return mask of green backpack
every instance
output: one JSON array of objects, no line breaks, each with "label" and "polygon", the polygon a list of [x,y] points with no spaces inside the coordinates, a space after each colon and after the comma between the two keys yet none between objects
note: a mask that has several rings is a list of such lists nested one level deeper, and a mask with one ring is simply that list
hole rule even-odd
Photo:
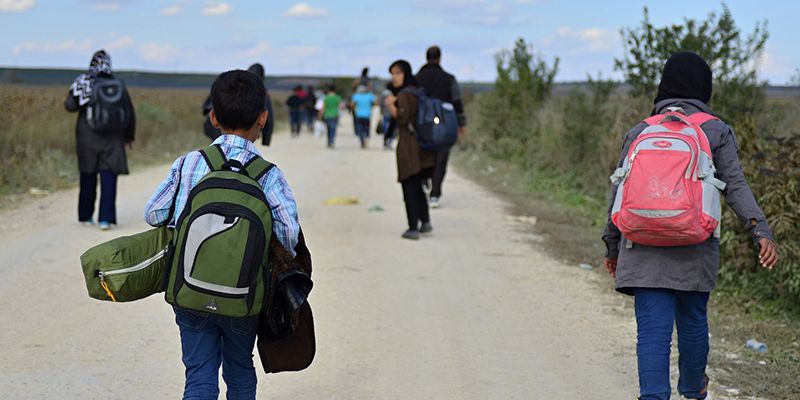
[{"label": "green backpack", "polygon": [[245,165],[236,160],[227,160],[220,146],[210,146],[200,150],[210,170],[189,193],[186,205],[177,220],[165,297],[168,303],[182,308],[233,317],[254,316],[265,310],[270,286],[269,255],[269,244],[272,233],[272,222],[271,211],[262,188],[257,181],[274,166],[260,157],[255,157]]}]

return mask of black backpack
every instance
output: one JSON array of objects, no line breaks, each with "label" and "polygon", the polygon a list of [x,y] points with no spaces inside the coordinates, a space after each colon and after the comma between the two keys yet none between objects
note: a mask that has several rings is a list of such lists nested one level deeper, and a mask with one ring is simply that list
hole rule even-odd
[{"label": "black backpack", "polygon": [[87,106],[86,113],[86,119],[87,123],[92,130],[103,133],[116,132],[122,131],[130,126],[132,117],[131,106],[127,97],[124,83],[118,79],[97,79],[93,85],[91,98]]},{"label": "black backpack", "polygon": [[455,110],[452,104],[432,97],[427,95],[424,90],[407,88],[403,90],[408,91],[418,98],[418,108],[416,117],[412,124],[414,129],[415,135],[419,145],[423,150],[434,151],[451,147],[455,144],[458,138],[458,122]]}]

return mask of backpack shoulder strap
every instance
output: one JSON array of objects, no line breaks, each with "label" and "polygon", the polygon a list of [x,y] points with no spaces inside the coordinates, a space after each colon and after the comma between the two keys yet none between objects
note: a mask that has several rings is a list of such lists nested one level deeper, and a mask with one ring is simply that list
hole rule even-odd
[{"label": "backpack shoulder strap", "polygon": [[204,159],[211,170],[214,171],[220,170],[225,162],[227,161],[223,151],[219,145],[211,145],[199,150]]},{"label": "backpack shoulder strap", "polygon": [[272,169],[275,165],[270,162],[259,156],[254,156],[244,167],[247,172],[248,176],[252,177],[257,182],[268,172]]},{"label": "backpack shoulder strap", "polygon": [[708,121],[718,119],[718,118],[710,114],[703,112],[697,112],[687,117],[693,125],[700,126]]}]

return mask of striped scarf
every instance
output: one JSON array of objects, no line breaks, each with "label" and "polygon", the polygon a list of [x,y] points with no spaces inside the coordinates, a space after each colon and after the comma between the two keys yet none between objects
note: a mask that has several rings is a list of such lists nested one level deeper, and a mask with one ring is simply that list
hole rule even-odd
[{"label": "striped scarf", "polygon": [[100,75],[111,75],[112,73],[110,56],[104,50],[100,50],[95,53],[90,63],[88,73],[79,75],[73,82],[70,87],[72,95],[78,98],[79,106],[83,106],[89,102],[91,98],[93,86],[96,77]]}]

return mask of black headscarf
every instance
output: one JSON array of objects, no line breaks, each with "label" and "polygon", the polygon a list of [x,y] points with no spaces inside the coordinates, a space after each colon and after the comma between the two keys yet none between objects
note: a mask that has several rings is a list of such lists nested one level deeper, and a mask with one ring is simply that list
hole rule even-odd
[{"label": "black headscarf", "polygon": [[392,68],[396,67],[400,68],[404,75],[403,85],[397,89],[398,91],[406,87],[411,86],[418,86],[418,84],[415,75],[413,74],[411,65],[406,61],[401,59],[394,62],[390,65],[389,70],[390,74]]},{"label": "black headscarf", "polygon": [[654,100],[654,104],[669,98],[697,99],[705,103],[710,101],[712,93],[712,72],[709,66],[703,58],[695,53],[691,52],[679,52],[673,54],[668,60],[664,67],[656,98]]}]

